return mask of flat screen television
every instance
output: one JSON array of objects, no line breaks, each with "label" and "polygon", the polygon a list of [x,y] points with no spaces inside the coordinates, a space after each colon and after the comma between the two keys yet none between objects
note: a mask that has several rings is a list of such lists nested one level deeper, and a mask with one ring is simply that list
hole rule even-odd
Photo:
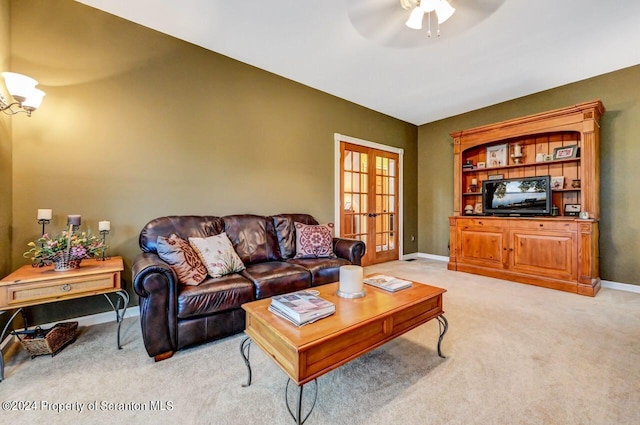
[{"label": "flat screen television", "polygon": [[550,175],[542,176],[489,180],[483,181],[482,189],[483,213],[491,215],[548,215],[551,213],[552,197],[550,182]]}]

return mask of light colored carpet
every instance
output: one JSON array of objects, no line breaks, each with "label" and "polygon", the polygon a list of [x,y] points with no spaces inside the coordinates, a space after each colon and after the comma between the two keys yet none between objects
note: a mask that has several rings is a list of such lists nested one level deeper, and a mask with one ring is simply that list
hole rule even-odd
[{"label": "light colored carpet", "polygon": [[[446,270],[446,263],[421,259],[410,262],[398,261],[370,267],[365,272],[378,271],[446,288],[444,303],[450,326],[442,347],[447,359],[438,358],[436,350],[438,327],[434,320],[318,379],[318,402],[306,424],[581,424],[640,424],[640,294],[604,289],[593,298]],[[48,356],[33,359],[21,348],[7,361],[5,382],[0,383],[0,401],[35,402],[36,411],[2,411],[2,423],[20,424],[43,423],[52,424],[88,423],[95,424],[292,424],[284,403],[285,374],[254,345],[251,351],[253,385],[242,388],[247,373],[238,351],[242,334],[179,352],[172,358],[156,364],[144,352],[137,318],[129,318],[123,323],[123,350],[115,349],[115,323],[84,328],[77,341],[52,358]],[[138,403],[147,410],[129,411],[106,410],[110,403]],[[83,411],[57,412],[55,403],[81,403]],[[161,402],[166,410],[150,410],[154,402]],[[89,404],[97,402],[98,410],[88,411]]]}]

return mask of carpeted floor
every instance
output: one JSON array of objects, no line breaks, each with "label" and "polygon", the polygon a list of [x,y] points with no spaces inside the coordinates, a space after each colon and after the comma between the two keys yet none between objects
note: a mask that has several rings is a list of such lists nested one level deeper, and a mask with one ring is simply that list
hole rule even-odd
[{"label": "carpeted floor", "polygon": [[[444,304],[450,327],[442,345],[446,360],[436,355],[438,324],[434,320],[318,379],[318,399],[306,424],[484,424],[563,424],[634,425],[640,423],[640,294],[604,289],[594,298],[446,270],[446,263],[421,259],[409,262],[397,261],[367,268],[365,273],[378,271],[446,288]],[[138,318],[125,319],[122,330],[123,350],[115,349],[115,323],[83,328],[78,340],[54,357],[43,356],[32,360],[21,347],[7,360],[5,381],[0,384],[0,399],[3,403],[2,423],[93,424],[292,424],[284,403],[286,375],[254,345],[251,350],[254,383],[246,389],[241,386],[247,374],[239,353],[240,335],[179,352],[172,358],[156,364],[147,356],[141,341]],[[304,393],[313,395],[312,385]]]}]

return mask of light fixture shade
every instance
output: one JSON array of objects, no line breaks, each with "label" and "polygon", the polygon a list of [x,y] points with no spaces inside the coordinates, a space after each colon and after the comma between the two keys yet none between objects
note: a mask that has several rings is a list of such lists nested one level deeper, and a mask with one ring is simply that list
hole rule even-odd
[{"label": "light fixture shade", "polygon": [[419,7],[415,7],[412,11],[409,18],[406,23],[406,26],[412,29],[414,29],[418,30],[422,28],[422,22],[424,14],[424,11]]},{"label": "light fixture shade", "polygon": [[419,7],[426,13],[434,11],[440,0],[421,0],[420,3]]},{"label": "light fixture shade", "polygon": [[455,13],[455,9],[445,0],[439,0],[435,8],[436,13],[438,18],[438,23],[441,24],[447,20]]},{"label": "light fixture shade", "polygon": [[22,103],[23,108],[28,111],[32,111],[38,109],[42,102],[44,95],[45,97],[45,92],[41,90],[36,88],[32,88],[30,92],[28,92],[26,98]]},{"label": "light fixture shade", "polygon": [[7,89],[13,98],[19,102],[23,102],[31,91],[34,90],[38,82],[34,79],[21,74],[10,72],[3,72],[2,75],[4,78]]}]

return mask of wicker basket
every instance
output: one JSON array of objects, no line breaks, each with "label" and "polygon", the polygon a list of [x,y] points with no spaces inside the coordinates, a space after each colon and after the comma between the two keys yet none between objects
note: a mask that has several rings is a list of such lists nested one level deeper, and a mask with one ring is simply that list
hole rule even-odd
[{"label": "wicker basket", "polygon": [[74,341],[77,334],[78,322],[62,322],[47,330],[37,327],[32,330],[19,331],[13,332],[18,338],[26,350],[30,353],[32,358],[42,355],[50,354],[52,357],[68,344]]}]

